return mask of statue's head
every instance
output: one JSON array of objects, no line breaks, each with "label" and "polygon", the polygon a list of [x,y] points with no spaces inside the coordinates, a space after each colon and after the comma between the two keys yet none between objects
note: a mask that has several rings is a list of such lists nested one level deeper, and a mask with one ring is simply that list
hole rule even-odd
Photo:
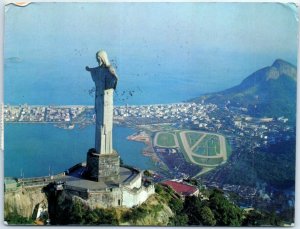
[{"label": "statue's head", "polygon": [[97,52],[96,55],[97,60],[99,64],[100,65],[105,64],[103,65],[107,67],[110,66],[110,64],[107,54],[104,50],[101,50]]}]

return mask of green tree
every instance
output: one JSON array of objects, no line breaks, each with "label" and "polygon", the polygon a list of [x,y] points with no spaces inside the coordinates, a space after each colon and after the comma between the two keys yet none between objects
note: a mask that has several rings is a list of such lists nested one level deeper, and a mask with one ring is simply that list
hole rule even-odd
[{"label": "green tree", "polygon": [[252,210],[248,212],[244,215],[245,217],[243,221],[243,226],[254,226],[267,225],[263,219],[263,215],[259,212],[255,210]]},{"label": "green tree", "polygon": [[238,207],[232,203],[223,196],[223,193],[218,190],[213,190],[212,193],[209,198],[209,206],[213,213],[217,222],[216,224],[219,226],[241,226],[242,222],[242,210]]},{"label": "green tree", "polygon": [[155,192],[159,194],[161,194],[163,191],[163,189],[161,185],[157,184],[155,186]]},{"label": "green tree", "polygon": [[188,218],[188,224],[191,225],[203,225],[201,215],[201,209],[203,206],[203,204],[199,198],[194,196],[189,196],[185,198],[184,207],[184,212],[187,214]]},{"label": "green tree", "polygon": [[[69,203],[69,201],[64,202],[64,204],[68,204],[68,207],[62,208],[63,207],[57,208],[58,212],[55,218],[55,224],[62,225],[72,224],[85,225],[118,225],[119,223],[118,219],[117,218],[115,210],[111,209],[103,209],[97,208],[93,210],[91,209],[80,201],[79,202],[78,200],[71,203]],[[59,206],[64,206],[63,204]]]},{"label": "green tree", "polygon": [[169,226],[187,226],[188,224],[188,216],[186,214],[182,213],[178,214],[174,215],[176,216],[170,218]]},{"label": "green tree", "polygon": [[147,209],[145,209],[141,206],[137,207],[133,207],[131,210],[124,214],[123,219],[125,221],[133,221],[131,222],[136,223],[138,220],[143,218],[147,216],[148,214],[148,213]]},{"label": "green tree", "polygon": [[98,221],[95,223],[101,225],[118,225],[119,223],[118,219],[117,219],[115,210],[111,209],[102,209],[98,208],[94,210],[93,209],[93,213],[98,216]]},{"label": "green tree", "polygon": [[20,215],[15,211],[11,213],[9,213],[5,218],[5,222],[6,220],[8,224],[15,225],[30,225],[34,223],[32,219],[24,217]]},{"label": "green tree", "polygon": [[205,206],[202,209],[201,207],[200,214],[200,219],[203,224],[203,225],[210,226],[215,226],[216,224],[216,220],[213,213],[209,207]]},{"label": "green tree", "polygon": [[85,218],[87,214],[87,210],[80,201],[75,201],[70,210],[69,224],[85,224]]},{"label": "green tree", "polygon": [[179,198],[173,197],[169,200],[168,204],[174,214],[174,217],[171,217],[170,220],[169,225],[172,226],[186,226],[188,223],[188,217],[186,213],[184,212],[183,211],[183,201]]},{"label": "green tree", "polygon": [[174,213],[178,214],[182,211],[183,207],[183,201],[181,199],[177,198],[171,198],[169,202],[169,206]]},{"label": "green tree", "polygon": [[95,211],[89,211],[86,216],[85,219],[88,225],[97,225],[99,220],[99,218]]},{"label": "green tree", "polygon": [[198,186],[199,184],[199,183],[196,179],[190,178],[183,180],[195,186]]},{"label": "green tree", "polygon": [[184,204],[183,212],[187,214],[188,218],[188,225],[206,225],[215,226],[213,225],[222,226],[240,226],[242,223],[242,210],[236,206],[224,197],[222,192],[217,190],[213,190],[210,195],[208,201],[204,201],[199,198],[194,196],[186,197]]}]

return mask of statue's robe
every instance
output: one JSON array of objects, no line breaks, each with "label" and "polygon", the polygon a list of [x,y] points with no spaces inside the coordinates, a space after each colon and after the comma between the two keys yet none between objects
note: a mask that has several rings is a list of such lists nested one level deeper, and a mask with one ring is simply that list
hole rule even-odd
[{"label": "statue's robe", "polygon": [[98,154],[110,154],[113,152],[112,143],[113,113],[113,92],[116,87],[117,83],[117,78],[114,70],[111,66],[110,68],[100,66],[95,68],[89,68],[92,78],[95,83],[96,87],[95,100],[96,124],[95,137],[95,148]]}]

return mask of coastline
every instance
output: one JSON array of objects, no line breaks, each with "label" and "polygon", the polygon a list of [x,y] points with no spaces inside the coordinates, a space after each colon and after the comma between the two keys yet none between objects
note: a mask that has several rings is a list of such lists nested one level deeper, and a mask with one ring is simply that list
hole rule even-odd
[{"label": "coastline", "polygon": [[142,154],[147,157],[150,157],[151,159],[155,164],[156,165],[162,163],[163,163],[156,154],[153,148],[151,137],[151,136],[144,131],[140,130],[139,131],[134,133],[134,134],[127,136],[126,140],[131,141],[140,142],[144,143],[145,147],[143,149]]}]

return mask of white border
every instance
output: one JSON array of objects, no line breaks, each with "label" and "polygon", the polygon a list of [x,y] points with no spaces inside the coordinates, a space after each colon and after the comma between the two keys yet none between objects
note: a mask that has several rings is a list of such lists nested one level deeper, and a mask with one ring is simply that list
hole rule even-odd
[{"label": "white border", "polygon": [[15,3],[22,2],[22,3],[29,2],[27,3],[34,2],[80,2],[84,3],[89,2],[194,2],[219,3],[225,2],[226,3],[235,3],[233,2],[241,3],[254,2],[258,2],[265,3],[263,2],[276,3],[293,3],[297,5],[300,5],[299,1],[295,0],[280,0],[276,1],[272,0],[226,0],[216,0],[212,1],[206,0],[191,0],[187,1],[177,0],[163,0],[165,1],[159,0],[140,0],[142,1],[136,0],[42,0],[24,1],[20,0],[18,1],[8,0],[4,0],[5,4]]},{"label": "white border", "polygon": [[[68,0],[33,0],[32,3],[39,2],[37,3],[52,2],[212,2],[221,3],[225,2],[230,3],[236,2],[241,3],[253,2],[270,3],[294,3],[298,8],[298,21],[300,17],[300,1],[294,0],[280,0],[276,1],[272,0],[249,0],[245,1],[241,0],[216,0],[212,1],[204,0],[192,0],[188,1],[174,0],[167,0],[163,1],[157,0],[143,0],[141,1],[135,0],[132,1],[128,0]],[[4,52],[3,48],[4,40],[3,42],[4,28],[4,5],[19,2],[26,2],[21,0],[17,1],[5,0],[0,2],[0,53],[2,54],[0,57],[0,106],[4,104],[3,79],[3,60]],[[300,151],[300,134],[299,130],[300,126],[299,121],[297,121],[297,130],[296,134],[297,136],[296,151],[296,182],[295,193],[298,195],[295,195],[295,228],[300,228],[299,222],[300,218],[299,203],[299,197],[298,190],[300,190],[300,186],[299,181],[300,171],[297,167],[298,163],[300,166],[300,156],[297,156]],[[298,23],[298,60],[297,65],[298,69],[297,74],[297,115],[297,120],[299,120],[300,116],[299,114],[300,110],[300,94],[299,90],[300,82],[299,84],[300,70],[300,54],[299,50],[300,46],[300,39],[299,35],[300,29],[300,23]],[[4,187],[0,185],[0,224],[0,228],[5,227],[9,227],[1,223],[5,221],[4,220]],[[4,177],[4,155],[0,144],[0,153],[2,154],[0,157],[0,181],[3,185]],[[69,226],[67,226],[60,226],[60,228],[73,228]],[[13,228],[22,228],[25,226],[13,226]],[[26,228],[34,228],[37,226],[26,226]],[[49,226],[43,226],[43,228],[52,228]],[[142,228],[140,227],[126,227],[129,228]],[[0,139],[1,141],[1,133],[3,135],[3,130],[0,134]],[[95,227],[88,227],[91,228],[99,228],[99,226]],[[102,228],[113,228],[111,227],[101,227]],[[149,228],[157,228],[155,227],[146,227]],[[203,228],[209,228],[207,227],[200,227]],[[220,227],[213,227],[216,228],[222,228]]]}]

